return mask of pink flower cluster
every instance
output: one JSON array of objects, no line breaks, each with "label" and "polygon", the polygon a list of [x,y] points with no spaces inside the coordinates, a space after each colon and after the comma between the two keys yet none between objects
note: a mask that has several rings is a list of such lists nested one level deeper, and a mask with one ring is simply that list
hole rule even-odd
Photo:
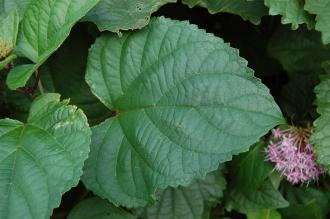
[{"label": "pink flower cluster", "polygon": [[324,173],[324,169],[316,163],[316,157],[313,150],[313,145],[309,141],[311,133],[309,129],[291,126],[288,129],[282,130],[278,128],[272,130],[272,139],[269,143],[266,149],[266,159],[274,163],[275,163],[275,170],[281,172],[284,177],[292,184],[307,183],[313,180],[317,180],[320,174]]}]

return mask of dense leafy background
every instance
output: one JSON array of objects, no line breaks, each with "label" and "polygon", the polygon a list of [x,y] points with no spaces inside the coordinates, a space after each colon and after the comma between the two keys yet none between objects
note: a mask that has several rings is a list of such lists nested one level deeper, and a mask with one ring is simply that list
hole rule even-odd
[{"label": "dense leafy background", "polygon": [[[277,219],[308,218],[325,219],[329,213],[329,177],[325,175],[308,186],[295,187],[287,183],[273,170],[273,166],[265,161],[264,150],[270,128],[284,122],[282,113],[288,123],[305,126],[314,126],[312,140],[315,145],[319,163],[330,169],[329,130],[330,51],[329,0],[184,0],[180,1],[168,0],[0,0],[0,38],[4,43],[0,44],[0,105],[0,218],[115,218],[220,218]],[[152,18],[152,14],[156,17],[163,16],[174,19]],[[13,70],[8,69],[9,62],[14,64]]]}]

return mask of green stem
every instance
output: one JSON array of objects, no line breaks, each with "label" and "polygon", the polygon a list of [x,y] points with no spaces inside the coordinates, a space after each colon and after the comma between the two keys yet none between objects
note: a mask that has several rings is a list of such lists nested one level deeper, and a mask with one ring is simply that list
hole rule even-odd
[{"label": "green stem", "polygon": [[12,54],[10,55],[4,59],[4,60],[0,62],[0,70],[4,69],[10,62],[17,58],[18,57],[14,54]]}]

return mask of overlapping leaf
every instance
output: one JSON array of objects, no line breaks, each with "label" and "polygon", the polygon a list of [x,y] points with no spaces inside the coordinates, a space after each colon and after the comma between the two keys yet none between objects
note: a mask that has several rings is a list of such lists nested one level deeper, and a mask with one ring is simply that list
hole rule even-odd
[{"label": "overlapping leaf", "polygon": [[287,199],[291,203],[288,207],[280,210],[283,217],[285,219],[297,218],[302,219],[323,219],[327,218],[327,214],[329,213],[329,192],[326,191],[320,188],[306,187],[296,188],[289,186],[285,186],[284,191],[283,191]]},{"label": "overlapping leaf", "polygon": [[31,64],[28,64],[15,67],[8,76],[7,81],[8,87],[13,90],[24,86],[33,73],[63,42],[67,36],[68,36],[73,25],[91,9],[99,0],[52,0],[48,1],[40,0],[31,0],[25,12],[20,29],[16,50],[19,54],[28,58],[35,63]]},{"label": "overlapping leaf", "polygon": [[18,15],[16,10],[12,10],[7,16],[3,17],[0,16],[0,31],[1,29],[0,36],[0,70],[7,66],[7,65],[11,60],[15,58],[15,55],[10,55],[10,54],[14,47],[16,43],[16,39],[18,30],[18,26],[19,20]]},{"label": "overlapping leaf", "polygon": [[164,4],[171,2],[176,2],[176,0],[142,0],[144,1],[136,0],[102,0],[85,16],[84,20],[94,22],[98,27],[102,31],[106,30],[119,33],[121,30],[140,29],[145,26],[149,23],[151,14]]},{"label": "overlapping leaf", "polygon": [[93,197],[93,198],[88,199],[81,202],[76,206],[74,208],[70,213],[68,217],[68,219],[133,219],[134,217],[130,214],[121,209],[114,206],[110,203],[104,200],[97,197]]},{"label": "overlapping leaf", "polygon": [[232,154],[236,154],[246,150],[270,129],[279,123],[283,122],[281,114],[267,88],[253,76],[252,70],[246,67],[246,61],[239,57],[237,50],[231,48],[220,39],[185,22],[179,22],[160,18],[154,20],[143,30],[125,34],[121,38],[114,34],[105,34],[98,39],[90,51],[88,61],[86,79],[92,91],[106,106],[114,111],[116,116],[93,128],[92,147],[90,157],[86,163],[83,181],[87,187],[100,196],[110,200],[117,205],[124,205],[129,207],[146,205],[152,199],[151,195],[159,188],[184,184],[217,168],[220,163],[230,159]]},{"label": "overlapping leaf", "polygon": [[91,132],[88,126],[86,118],[82,111],[73,106],[68,105],[68,101],[59,101],[59,95],[55,94],[47,94],[36,99],[32,105],[27,124],[24,124],[16,120],[4,119],[0,120],[0,194],[1,198],[0,207],[0,218],[13,218],[42,219],[49,218],[53,209],[59,205],[62,194],[77,184],[82,173],[82,167],[85,160],[88,156]]},{"label": "overlapping leaf", "polygon": [[317,159],[320,164],[324,166],[329,170],[330,168],[330,128],[330,113],[329,115],[330,109],[330,69],[330,65],[326,66],[328,74],[321,77],[321,81],[319,85],[316,86],[314,90],[316,94],[316,98],[317,112],[321,115],[314,123],[315,128],[312,135],[312,141],[316,147]]},{"label": "overlapping leaf", "polygon": [[330,0],[304,0],[306,1],[305,8],[307,11],[313,14],[316,14],[316,24],[315,29],[321,32],[322,34],[322,39],[323,43],[327,44],[330,43],[330,25],[329,21],[330,13]]},{"label": "overlapping leaf", "polygon": [[330,58],[330,45],[323,45],[321,41],[321,37],[319,33],[315,31],[309,31],[303,28],[293,31],[289,28],[282,26],[277,29],[270,41],[268,50],[271,56],[277,59],[282,65],[285,70],[290,73],[311,74],[315,74],[323,72],[322,63]]},{"label": "overlapping leaf", "polygon": [[220,197],[222,197],[225,186],[225,180],[222,174],[218,171],[214,171],[206,176],[206,178],[197,180],[190,185],[186,187],[168,188],[160,193],[158,197],[158,201],[154,204],[145,208],[142,218],[147,219],[152,219],[156,218],[161,219],[184,218],[199,219],[205,218],[209,218],[210,208],[214,203],[218,202]]},{"label": "overlapping leaf", "polygon": [[265,0],[265,5],[270,8],[269,9],[269,14],[272,15],[282,15],[282,19],[281,19],[283,24],[291,24],[293,29],[297,29],[300,24],[307,24],[308,27],[311,28],[314,26],[314,16],[313,16],[306,11],[304,9],[305,0]]},{"label": "overlapping leaf", "polygon": [[251,1],[245,0],[234,0],[236,1],[230,0],[198,0],[200,1],[194,0],[183,0],[183,4],[184,3],[191,7],[198,5],[205,7],[209,10],[209,12],[213,14],[216,13],[223,12],[235,14],[241,16],[244,20],[248,20],[255,24],[259,24],[261,20],[261,17],[267,15],[267,9],[264,5],[264,4],[263,0],[255,0]]},{"label": "overlapping leaf", "polygon": [[227,205],[227,209],[230,210],[234,209],[243,213],[247,213],[261,209],[274,208],[272,209],[287,207],[288,203],[282,196],[280,192],[276,190],[268,177],[270,174],[272,169],[270,165],[265,162],[265,156],[263,153],[264,143],[257,143],[250,151],[240,155],[234,159],[231,163],[229,171],[230,175],[229,186],[230,184]]},{"label": "overlapping leaf", "polygon": [[77,26],[78,27],[73,29],[69,37],[58,51],[53,54],[47,61],[40,70],[41,75],[41,79],[45,89],[53,92],[57,92],[61,94],[63,98],[70,98],[71,102],[83,110],[88,118],[91,125],[98,123],[109,117],[111,112],[92,94],[85,80],[85,71],[88,53],[88,49],[93,41],[93,38],[88,35],[84,28]]}]

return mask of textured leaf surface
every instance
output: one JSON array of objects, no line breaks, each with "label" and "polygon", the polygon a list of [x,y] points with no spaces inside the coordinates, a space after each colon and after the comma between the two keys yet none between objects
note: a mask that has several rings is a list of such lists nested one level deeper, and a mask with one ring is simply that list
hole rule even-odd
[{"label": "textured leaf surface", "polygon": [[213,203],[217,202],[219,198],[223,196],[222,192],[225,187],[225,180],[223,176],[218,170],[207,175],[205,179],[200,179],[195,181],[190,185],[186,187],[179,186],[178,188],[168,188],[160,193],[158,197],[158,201],[154,204],[150,206],[145,208],[142,218],[147,219],[155,219],[153,218],[164,219],[183,218],[196,219],[209,218],[209,213],[210,207]]},{"label": "textured leaf surface", "polygon": [[316,94],[316,98],[317,112],[321,115],[318,119],[314,121],[314,130],[312,136],[312,142],[316,147],[317,159],[320,164],[324,166],[329,170],[330,168],[330,112],[330,71],[329,65],[327,70],[328,74],[322,77],[320,84],[316,86],[314,90]]},{"label": "textured leaf surface", "polygon": [[282,15],[282,24],[291,24],[293,29],[297,29],[300,24],[302,24],[306,23],[309,28],[312,28],[314,25],[314,16],[310,14],[306,11],[304,9],[305,0],[265,0],[265,5],[270,8],[269,9],[269,14],[272,15]]},{"label": "textured leaf surface", "polygon": [[0,120],[0,194],[1,198],[0,207],[0,218],[13,218],[42,219],[49,218],[53,209],[59,205],[62,194],[77,184],[82,173],[82,168],[84,161],[88,156],[91,132],[88,126],[86,117],[81,110],[77,110],[75,106],[69,106],[67,101],[59,101],[59,95],[55,94],[47,94],[36,99],[32,105],[27,124],[24,124],[16,120],[4,119]]},{"label": "textured leaf surface", "polygon": [[47,1],[41,0],[31,0],[25,12],[20,28],[16,51],[21,55],[26,57],[35,63],[33,68],[17,69],[9,74],[7,81],[9,88],[13,90],[24,86],[35,70],[60,46],[69,34],[72,26],[92,8],[99,0],[51,0]]},{"label": "textured leaf surface", "polygon": [[[0,35],[0,39],[7,43],[11,45],[13,48],[16,42],[16,39],[18,31],[18,27],[19,19],[17,11],[14,8],[8,15],[2,19],[0,18],[1,19],[0,24],[0,31],[1,29]],[[1,50],[0,53],[1,55]]]},{"label": "textured leaf surface", "polygon": [[284,69],[290,73],[303,73],[312,74],[323,72],[322,63],[323,62],[330,59],[330,45],[323,45],[321,41],[321,37],[319,33],[315,31],[307,31],[306,29],[300,28],[295,31],[293,31],[286,27],[282,26],[275,33],[271,39],[269,43],[269,48],[268,48],[270,55],[280,61]]},{"label": "textured leaf surface", "polygon": [[330,25],[329,21],[330,15],[330,0],[306,0],[305,9],[308,11],[313,14],[316,14],[316,24],[315,29],[321,32],[322,34],[322,40],[324,44],[326,44],[330,43]]},{"label": "textured leaf surface", "polygon": [[133,219],[133,216],[127,212],[121,209],[114,206],[110,203],[104,200],[97,197],[93,197],[93,198],[88,199],[81,202],[76,206],[73,209],[70,213],[68,217],[68,219]]},{"label": "textured leaf surface", "polygon": [[207,8],[211,14],[223,12],[235,14],[241,16],[244,20],[248,20],[255,24],[259,24],[261,20],[261,17],[267,15],[267,9],[264,5],[264,4],[263,0],[256,0],[252,1],[244,0],[203,0],[198,1],[194,0],[183,0],[184,3],[191,7],[197,4],[199,4],[199,5]]},{"label": "textured leaf surface", "polygon": [[151,14],[164,4],[171,2],[176,2],[176,0],[117,0],[102,0],[85,16],[84,20],[94,22],[98,27],[102,31],[106,30],[119,33],[121,30],[140,29],[145,26],[149,23]]},{"label": "textured leaf surface", "polygon": [[231,159],[231,155],[244,151],[275,125],[283,121],[281,114],[265,86],[253,76],[252,70],[246,67],[246,61],[239,57],[237,50],[231,48],[220,39],[199,29],[195,26],[187,23],[160,18],[153,21],[141,31],[126,34],[120,37],[114,34],[106,34],[100,37],[90,51],[87,67],[86,80],[94,94],[109,108],[116,112],[116,116],[93,128],[92,152],[85,168],[84,181],[88,188],[117,204],[128,206],[141,206],[148,203],[156,189],[172,185],[186,184],[196,177],[202,176],[218,167],[219,163]]},{"label": "textured leaf surface", "polygon": [[6,14],[10,13],[13,9],[16,9],[18,11],[20,19],[21,17],[22,19],[25,10],[30,1],[31,0],[0,0],[0,14]]}]

